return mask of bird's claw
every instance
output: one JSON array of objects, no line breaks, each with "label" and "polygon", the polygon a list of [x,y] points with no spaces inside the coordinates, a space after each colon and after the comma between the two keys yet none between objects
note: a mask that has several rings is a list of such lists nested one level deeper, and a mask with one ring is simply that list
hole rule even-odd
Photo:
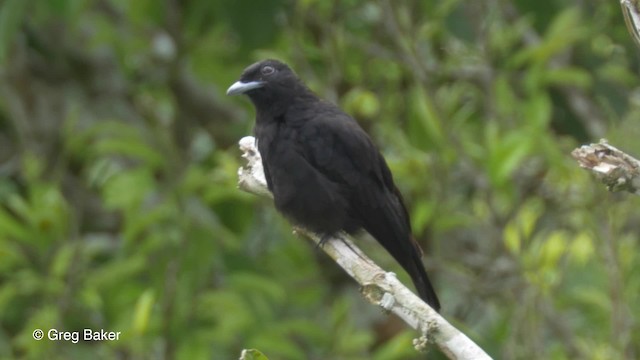
[{"label": "bird's claw", "polygon": [[316,248],[320,248],[324,246],[324,245],[328,240],[332,238],[333,237],[329,234],[323,234],[318,242],[316,246]]}]

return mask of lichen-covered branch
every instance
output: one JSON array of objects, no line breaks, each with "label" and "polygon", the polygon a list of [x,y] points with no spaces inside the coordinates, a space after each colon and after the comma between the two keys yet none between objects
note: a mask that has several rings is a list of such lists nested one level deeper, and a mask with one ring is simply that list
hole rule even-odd
[{"label": "lichen-covered branch", "polygon": [[572,151],[572,155],[578,162],[581,167],[589,170],[611,191],[627,191],[640,196],[640,161],[616,148],[608,144],[606,140],[602,139],[599,143],[584,145]]},{"label": "lichen-covered branch", "polygon": [[[454,327],[400,282],[393,273],[386,272],[378,266],[361,251],[349,238],[346,234],[339,234],[324,243],[321,249],[326,253],[353,278],[362,286],[362,293],[369,302],[397,315],[413,328],[420,331],[423,336],[413,341],[417,350],[425,350],[428,343],[433,342],[451,359],[463,360],[480,359],[491,359],[484,351],[464,334]],[[268,190],[263,171],[261,158],[253,137],[245,137],[238,142],[244,158],[248,160],[248,164],[238,170],[240,189],[257,195],[273,197]],[[318,244],[320,240],[320,236],[305,229],[297,227],[296,233],[304,235]]]}]

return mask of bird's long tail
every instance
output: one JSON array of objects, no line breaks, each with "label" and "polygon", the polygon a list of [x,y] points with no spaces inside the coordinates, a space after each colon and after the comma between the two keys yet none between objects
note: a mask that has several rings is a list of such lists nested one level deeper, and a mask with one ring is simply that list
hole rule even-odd
[{"label": "bird's long tail", "polygon": [[[418,253],[414,253],[414,258],[412,263],[408,264],[409,266],[402,265],[405,270],[409,273],[420,297],[434,309],[439,312],[440,308],[440,303],[438,298],[428,276]],[[408,269],[411,265],[412,269]]]},{"label": "bird's long tail", "polygon": [[412,237],[410,227],[406,213],[399,200],[396,198],[375,210],[367,212],[368,216],[364,220],[363,226],[392,256],[407,272],[410,276],[415,286],[420,297],[436,311],[440,311],[440,303],[434,289],[423,265],[421,258],[421,251],[418,245]]}]

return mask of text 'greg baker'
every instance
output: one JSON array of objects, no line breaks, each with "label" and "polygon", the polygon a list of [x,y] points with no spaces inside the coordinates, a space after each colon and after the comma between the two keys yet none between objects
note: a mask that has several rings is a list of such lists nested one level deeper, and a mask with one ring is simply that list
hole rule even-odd
[{"label": "text 'greg baker'", "polygon": [[[119,340],[121,333],[120,331],[115,332],[113,331],[106,331],[102,329],[99,331],[94,331],[91,329],[84,329],[82,332],[82,341],[110,341]],[[78,343],[80,339],[80,331],[59,331],[56,329],[50,329],[47,333],[48,339],[54,341],[70,341],[73,343]],[[40,340],[37,337],[36,340]]]}]

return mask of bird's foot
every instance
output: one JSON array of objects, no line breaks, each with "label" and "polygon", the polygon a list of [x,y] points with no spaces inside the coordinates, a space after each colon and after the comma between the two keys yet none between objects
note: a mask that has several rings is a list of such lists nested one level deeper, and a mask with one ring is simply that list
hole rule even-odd
[{"label": "bird's foot", "polygon": [[316,245],[316,248],[320,248],[324,246],[325,243],[333,237],[331,234],[323,234],[320,238],[320,239]]}]

